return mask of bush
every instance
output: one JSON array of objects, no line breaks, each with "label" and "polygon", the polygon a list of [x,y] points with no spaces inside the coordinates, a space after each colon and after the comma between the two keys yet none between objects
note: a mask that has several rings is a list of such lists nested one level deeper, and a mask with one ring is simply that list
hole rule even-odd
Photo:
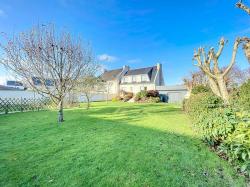
[{"label": "bush", "polygon": [[155,103],[160,102],[159,93],[159,92],[155,90],[143,91],[145,90],[141,91],[136,94],[135,101],[138,102],[150,102]]},{"label": "bush", "polygon": [[[200,93],[195,95],[191,95],[189,99],[183,101],[183,108],[190,116],[193,122],[195,128],[201,136],[203,140],[218,151],[225,156],[232,162],[240,167],[242,172],[250,177],[250,115],[249,108],[246,110],[249,105],[249,96],[248,83],[246,83],[233,94],[232,98],[236,100],[232,106],[225,106],[220,98],[214,95],[210,92]],[[248,102],[247,104],[244,102]]]},{"label": "bush", "polygon": [[156,90],[148,90],[147,93],[147,97],[159,97],[159,92]]},{"label": "bush", "polygon": [[235,108],[242,110],[250,110],[250,80],[249,80],[245,83],[239,88],[233,91],[232,95],[231,93],[230,101]]},{"label": "bush", "polygon": [[123,101],[126,102],[130,100],[132,97],[133,99],[133,93],[129,92],[126,92],[123,98]]},{"label": "bush", "polygon": [[206,92],[210,92],[212,90],[208,87],[203,85],[197,85],[199,86],[195,86],[192,90],[191,93],[193,94],[197,94]]},{"label": "bush", "polygon": [[147,102],[154,103],[159,103],[160,102],[160,98],[158,97],[149,97],[147,100]]},{"label": "bush", "polygon": [[139,100],[143,98],[147,97],[147,91],[143,91],[145,90],[141,91],[136,94],[136,98]]},{"label": "bush", "polygon": [[237,161],[241,164],[240,170],[250,177],[250,113],[248,112],[244,112],[240,113],[237,113],[237,120],[238,122],[233,133],[229,134],[227,138],[222,144],[220,147],[220,151],[228,155],[230,161]]},{"label": "bush", "polygon": [[209,92],[205,92],[207,93],[202,93],[195,95],[191,95],[189,99],[184,100],[184,105],[183,107],[187,113],[188,113],[194,118],[200,114],[206,112],[211,109],[213,108],[217,108],[223,105],[223,100],[220,98]]}]

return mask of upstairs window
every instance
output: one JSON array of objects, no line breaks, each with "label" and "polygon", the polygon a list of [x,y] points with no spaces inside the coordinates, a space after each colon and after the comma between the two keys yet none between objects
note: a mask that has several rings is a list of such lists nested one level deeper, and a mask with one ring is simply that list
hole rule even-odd
[{"label": "upstairs window", "polygon": [[132,76],[132,82],[137,82],[136,76]]},{"label": "upstairs window", "polygon": [[148,76],[146,75],[141,75],[141,79],[143,83],[144,82],[148,81]]},{"label": "upstairs window", "polygon": [[127,83],[128,81],[129,83],[129,78],[128,77],[124,77],[123,82]]}]

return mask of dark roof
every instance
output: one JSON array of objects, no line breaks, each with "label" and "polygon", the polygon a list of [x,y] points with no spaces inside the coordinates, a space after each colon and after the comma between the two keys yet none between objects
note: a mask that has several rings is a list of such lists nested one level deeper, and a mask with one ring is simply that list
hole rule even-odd
[{"label": "dark roof", "polygon": [[130,70],[125,74],[125,76],[134,75],[148,74],[152,69],[154,67],[145,67],[147,68],[142,68]]},{"label": "dark roof", "polygon": [[[138,75],[147,74],[149,77],[150,81],[148,82],[143,82],[146,83],[150,83],[154,82],[154,81],[156,74],[157,70],[157,66],[154,66],[150,67],[142,68],[131,70],[129,70],[124,76]],[[121,83],[124,84],[130,84],[128,83]],[[142,83],[141,81],[140,83]],[[133,83],[134,85],[134,82]]]},{"label": "dark roof", "polygon": [[105,71],[101,76],[101,78],[105,81],[113,80],[117,78],[117,76],[121,73],[123,69],[121,68],[122,69],[118,69],[107,71]]},{"label": "dark roof", "polygon": [[0,90],[22,90],[20,89],[15,88],[2,85],[0,85]]}]

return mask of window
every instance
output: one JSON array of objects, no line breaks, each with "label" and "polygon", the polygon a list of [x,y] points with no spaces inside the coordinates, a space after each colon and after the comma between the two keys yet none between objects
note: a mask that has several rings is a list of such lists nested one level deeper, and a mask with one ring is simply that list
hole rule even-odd
[{"label": "window", "polygon": [[129,81],[128,77],[124,77],[123,82],[126,82],[124,83],[128,82],[129,82]]},{"label": "window", "polygon": [[132,82],[137,82],[136,77],[137,76],[132,76]]},{"label": "window", "polygon": [[148,76],[146,75],[141,75],[141,81],[143,82],[148,81]]}]

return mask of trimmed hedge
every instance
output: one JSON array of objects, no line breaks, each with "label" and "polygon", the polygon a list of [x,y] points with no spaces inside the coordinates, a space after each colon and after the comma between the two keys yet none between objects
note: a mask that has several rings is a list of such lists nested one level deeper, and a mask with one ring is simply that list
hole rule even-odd
[{"label": "trimmed hedge", "polygon": [[222,155],[226,156],[230,162],[233,162],[246,176],[250,177],[250,112],[249,108],[250,102],[250,80],[248,82],[242,85],[239,89],[234,91],[231,96],[231,100],[232,106],[224,105],[221,99],[210,92],[191,94],[190,98],[184,101],[183,108],[188,113],[192,120],[196,131],[200,134],[202,138],[208,145],[212,147],[216,150]]}]

